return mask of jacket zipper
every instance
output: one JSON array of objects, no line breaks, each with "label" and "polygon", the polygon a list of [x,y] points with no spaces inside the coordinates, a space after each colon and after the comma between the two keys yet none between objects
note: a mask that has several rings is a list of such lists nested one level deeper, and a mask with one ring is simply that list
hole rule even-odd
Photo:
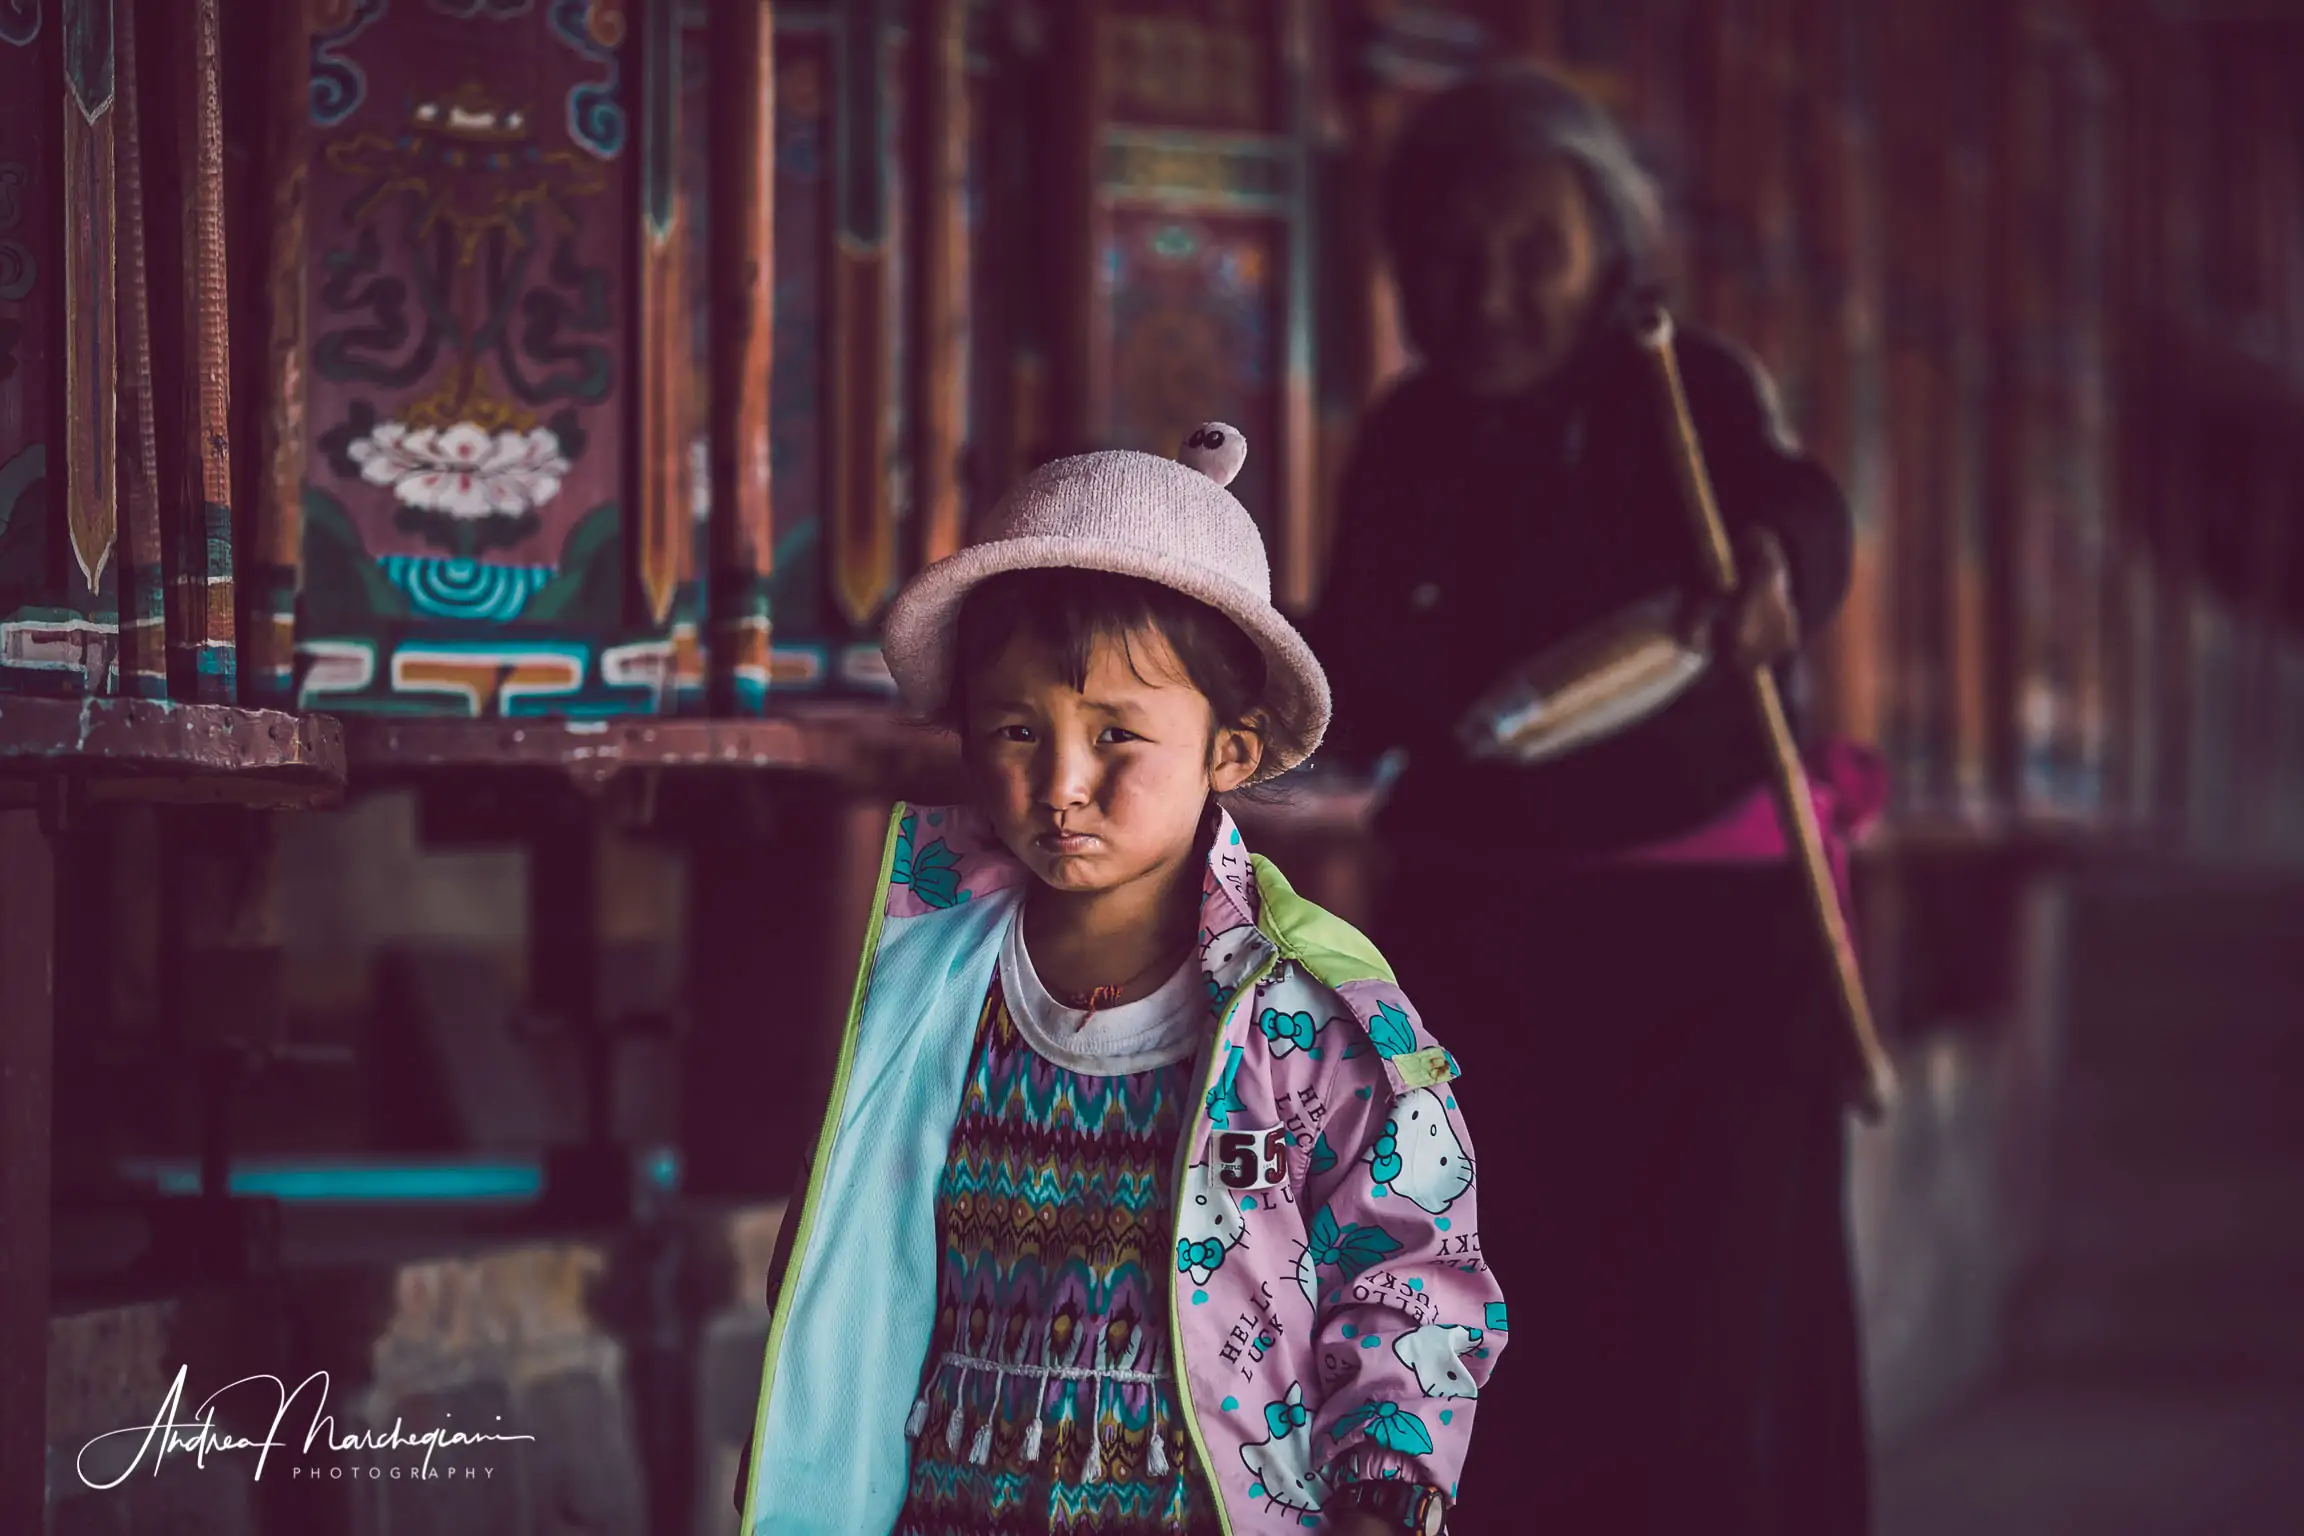
[{"label": "jacket zipper", "polygon": [[[888,891],[900,829],[910,807],[900,801],[892,811],[886,836],[873,909],[869,919],[825,1113],[819,1131],[807,1181],[797,1212],[788,1265],[770,1305],[770,1320],[760,1398],[755,1410],[755,1423],[764,1431],[778,1357],[788,1316],[782,1304],[805,1257],[814,1222],[820,1186],[830,1162],[852,1069],[857,1035],[885,917]],[[758,1480],[749,1467],[740,1536],[752,1536],[758,1492]],[[766,1449],[764,1444],[754,1447],[755,1466]]]},{"label": "jacket zipper", "polygon": [[[1205,1106],[1207,1094],[1212,1090],[1231,1027],[1246,999],[1269,975],[1281,957],[1276,948],[1237,988],[1211,1047],[1199,1087],[1187,1106],[1188,1123],[1195,1128],[1193,1135],[1180,1134],[1170,1183],[1172,1213],[1169,1254],[1181,1240],[1183,1182],[1191,1153],[1198,1139],[1199,1111],[1190,1106]],[[1213,1467],[1213,1459],[1197,1420],[1184,1351],[1176,1267],[1172,1258],[1164,1265],[1168,1290],[1171,1361],[1179,1409],[1223,1536],[1233,1536],[1233,1529]]]}]

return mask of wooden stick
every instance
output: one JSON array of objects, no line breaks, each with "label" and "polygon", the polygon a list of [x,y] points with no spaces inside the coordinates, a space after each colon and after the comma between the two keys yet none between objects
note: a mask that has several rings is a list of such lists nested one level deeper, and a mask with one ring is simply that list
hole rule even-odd
[{"label": "wooden stick", "polygon": [[[1844,1026],[1854,1055],[1854,1080],[1849,1087],[1851,1103],[1866,1120],[1877,1120],[1892,1103],[1895,1091],[1893,1067],[1877,1036],[1853,946],[1829,867],[1804,768],[1799,757],[1773,672],[1763,663],[1748,672],[1752,702],[1770,753],[1771,785],[1783,821],[1796,845],[1808,905],[1833,964]],[[1720,514],[1677,367],[1671,316],[1660,306],[1651,306],[1635,326],[1635,338],[1650,361],[1672,441],[1674,467],[1712,586],[1723,596],[1736,590],[1737,578],[1733,549]]]}]

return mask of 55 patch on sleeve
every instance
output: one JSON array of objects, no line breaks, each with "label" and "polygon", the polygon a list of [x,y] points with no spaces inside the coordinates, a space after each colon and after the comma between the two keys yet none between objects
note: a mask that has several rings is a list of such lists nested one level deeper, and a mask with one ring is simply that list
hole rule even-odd
[{"label": "55 patch on sleeve", "polygon": [[1251,1191],[1277,1187],[1287,1181],[1290,1139],[1284,1127],[1277,1125],[1265,1129],[1221,1130],[1214,1133],[1212,1159],[1218,1184],[1231,1191]]}]

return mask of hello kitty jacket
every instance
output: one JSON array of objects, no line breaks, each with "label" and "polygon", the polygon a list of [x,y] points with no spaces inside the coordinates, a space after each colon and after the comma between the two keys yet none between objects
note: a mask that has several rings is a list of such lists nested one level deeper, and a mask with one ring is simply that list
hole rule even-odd
[{"label": "hello kitty jacket", "polygon": [[[1478,1394],[1505,1342],[1505,1305],[1481,1253],[1473,1150],[1450,1088],[1458,1065],[1427,1033],[1381,957],[1356,930],[1304,899],[1219,816],[1203,887],[1202,964],[1217,1022],[1178,1149],[1169,1313],[1179,1399],[1200,1468],[1228,1533],[1297,1533],[1379,1480],[1414,1529],[1434,1529],[1460,1475]],[[905,1498],[909,1452],[905,1429],[934,1325],[939,1257],[935,1205],[980,1009],[1007,925],[1034,879],[974,811],[897,806],[882,869],[886,894],[868,932],[825,1116],[771,1289],[770,1324],[740,1528],[750,1536],[888,1532]]]}]

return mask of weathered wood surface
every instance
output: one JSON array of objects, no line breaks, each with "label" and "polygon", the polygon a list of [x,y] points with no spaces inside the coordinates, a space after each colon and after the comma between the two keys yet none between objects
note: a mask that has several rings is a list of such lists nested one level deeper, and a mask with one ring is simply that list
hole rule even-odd
[{"label": "weathered wood surface", "polygon": [[40,781],[61,778],[76,782],[90,800],[144,799],[193,802],[228,802],[284,808],[326,806],[340,797],[345,777],[344,732],[332,717],[131,699],[66,700],[0,697],[0,804],[28,804],[40,798]]}]

